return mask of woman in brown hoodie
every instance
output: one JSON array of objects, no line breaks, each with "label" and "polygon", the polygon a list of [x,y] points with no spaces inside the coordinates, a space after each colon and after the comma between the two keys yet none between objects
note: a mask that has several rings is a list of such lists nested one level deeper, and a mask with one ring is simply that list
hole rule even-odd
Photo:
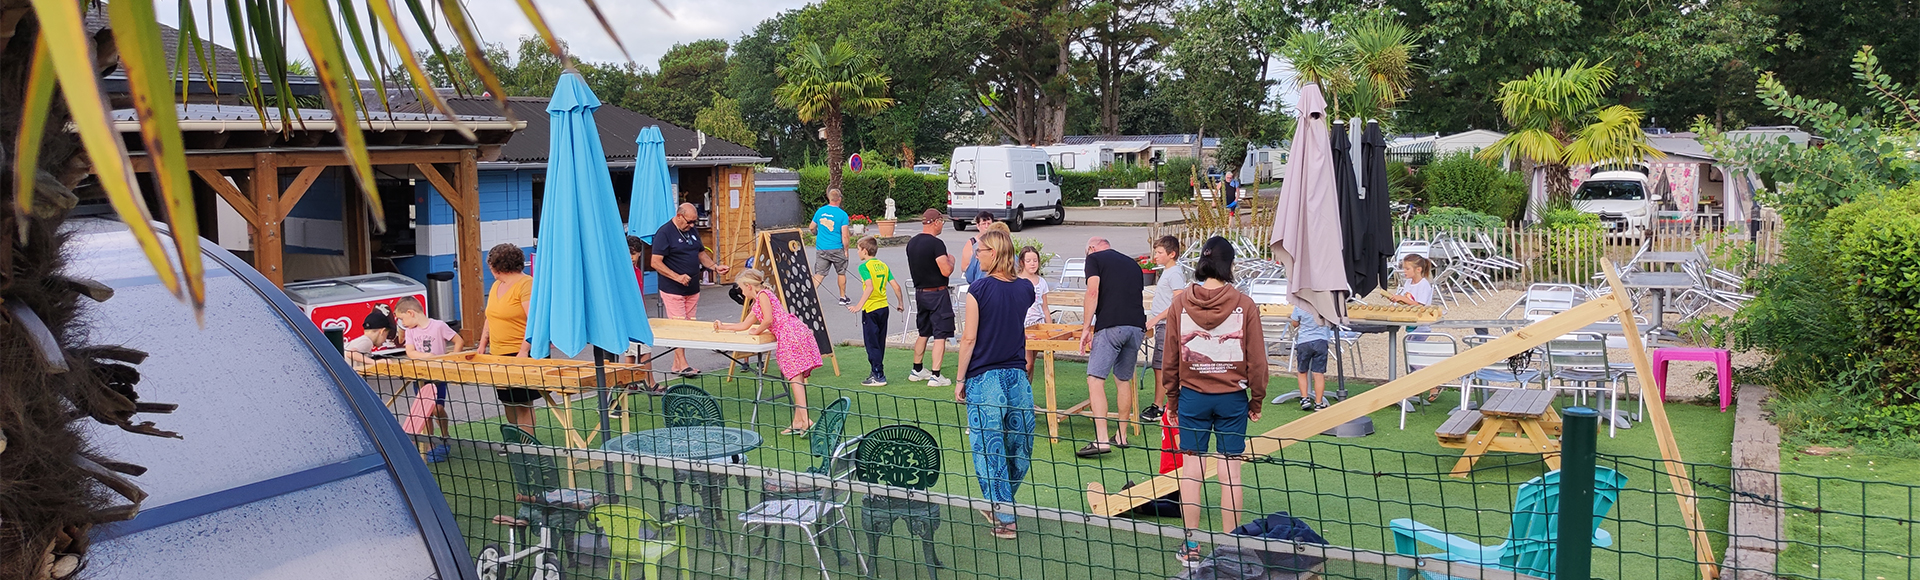
[{"label": "woman in brown hoodie", "polygon": [[[1171,305],[1166,324],[1169,347],[1163,351],[1162,371],[1157,388],[1167,398],[1169,415],[1176,418],[1181,451],[1197,458],[1182,465],[1180,482],[1183,522],[1188,529],[1197,529],[1200,524],[1204,459],[1211,454],[1218,463],[1222,492],[1221,518],[1224,532],[1238,527],[1243,501],[1240,469],[1249,420],[1258,421],[1268,384],[1268,366],[1258,304],[1232,286],[1235,250],[1226,239],[1216,236],[1205,241],[1194,272],[1195,283]],[[1177,555],[1185,563],[1196,563],[1202,558],[1197,542],[1188,541]],[[1215,454],[1209,453],[1209,439],[1216,441]]]}]

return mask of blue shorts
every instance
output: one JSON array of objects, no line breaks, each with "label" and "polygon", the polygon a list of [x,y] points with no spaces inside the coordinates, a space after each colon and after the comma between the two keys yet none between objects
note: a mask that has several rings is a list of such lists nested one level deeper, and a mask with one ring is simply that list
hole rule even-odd
[{"label": "blue shorts", "polygon": [[448,389],[446,383],[416,383],[416,395],[425,386],[430,384],[439,386],[437,390],[436,405],[444,407],[447,403],[448,397]]},{"label": "blue shorts", "polygon": [[1179,441],[1181,450],[1190,453],[1204,453],[1208,451],[1209,437],[1216,439],[1218,452],[1225,455],[1239,455],[1244,453],[1249,411],[1249,399],[1246,391],[1217,394],[1209,394],[1186,388],[1179,390]]},{"label": "blue shorts", "polygon": [[1329,353],[1329,342],[1325,340],[1315,340],[1307,342],[1296,344],[1294,351],[1294,358],[1296,362],[1296,373],[1318,373],[1322,374],[1326,372]]}]

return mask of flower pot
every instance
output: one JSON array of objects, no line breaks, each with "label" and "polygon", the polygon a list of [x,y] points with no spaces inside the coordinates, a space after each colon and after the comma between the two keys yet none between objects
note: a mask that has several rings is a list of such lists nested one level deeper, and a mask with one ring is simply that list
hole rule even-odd
[{"label": "flower pot", "polygon": [[879,237],[893,237],[897,222],[892,220],[884,220],[876,222]]},{"label": "flower pot", "polygon": [[1159,270],[1142,270],[1143,279],[1143,283],[1150,286],[1157,284],[1157,279],[1159,274]]}]

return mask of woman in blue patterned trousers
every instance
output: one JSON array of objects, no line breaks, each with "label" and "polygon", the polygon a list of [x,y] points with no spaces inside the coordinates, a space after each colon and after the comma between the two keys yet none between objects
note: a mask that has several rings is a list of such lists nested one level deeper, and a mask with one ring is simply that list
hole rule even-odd
[{"label": "woman in blue patterned trousers", "polygon": [[[997,504],[1011,504],[1030,466],[1035,424],[1033,393],[1025,369],[1025,316],[1035,297],[1031,283],[1015,275],[1017,255],[1008,233],[996,231],[983,234],[976,253],[986,274],[970,285],[966,299],[966,315],[959,352],[960,378],[954,383],[955,399],[967,405],[970,442],[976,474],[984,497]],[[994,523],[991,534],[1000,539],[1015,539],[1015,517],[1006,513],[988,513]]]}]

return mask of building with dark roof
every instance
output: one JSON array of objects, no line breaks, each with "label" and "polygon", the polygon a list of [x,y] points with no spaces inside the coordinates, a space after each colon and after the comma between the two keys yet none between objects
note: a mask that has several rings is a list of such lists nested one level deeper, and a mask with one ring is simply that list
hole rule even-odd
[{"label": "building with dark roof", "polygon": [[[190,42],[187,47],[185,63],[189,82],[187,103],[238,105],[244,103],[240,97],[246,93],[244,71],[237,52],[227,47],[208,41],[201,41],[198,55]],[[159,30],[163,53],[172,71],[178,73],[181,63],[174,62],[180,53],[181,35],[179,29],[161,24]],[[318,97],[323,91],[316,77],[303,75],[288,75],[286,92],[297,97]],[[110,95],[126,95],[129,91],[124,70],[117,69],[102,79],[102,90]],[[85,18],[86,31],[91,35],[109,26],[109,20],[102,7],[87,11]],[[255,65],[255,75],[263,94],[276,94],[275,86],[265,69]],[[202,66],[202,57],[213,73],[210,78]]]},{"label": "building with dark roof", "polygon": [[1197,147],[1195,141],[1198,136],[1194,134],[1164,134],[1160,135],[1067,135],[1062,138],[1061,145],[1104,145],[1115,153],[1115,161],[1120,163],[1143,164],[1157,153],[1164,159],[1201,157],[1208,165],[1213,164],[1220,141],[1218,137],[1202,137]]}]

